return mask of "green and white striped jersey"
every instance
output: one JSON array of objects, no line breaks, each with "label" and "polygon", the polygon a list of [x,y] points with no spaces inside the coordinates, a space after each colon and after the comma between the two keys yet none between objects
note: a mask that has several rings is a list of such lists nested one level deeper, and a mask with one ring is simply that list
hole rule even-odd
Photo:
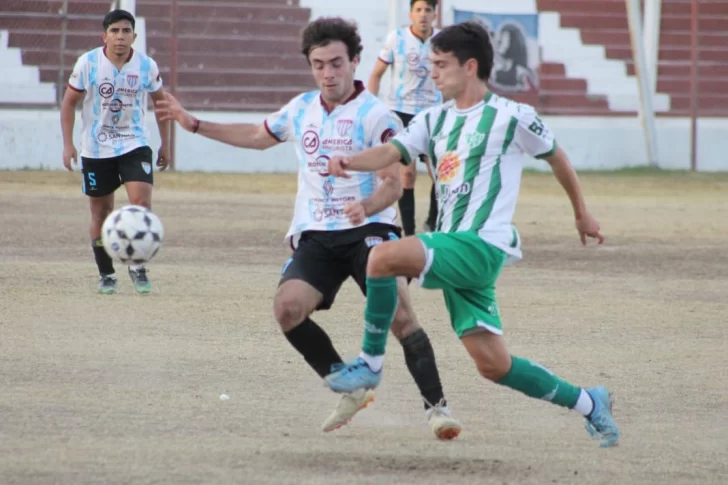
[{"label": "green and white striped jersey", "polygon": [[554,136],[531,106],[517,103],[489,92],[482,102],[466,110],[458,110],[452,101],[427,109],[416,116],[406,129],[391,141],[401,152],[403,163],[408,164],[422,154],[428,155],[433,165],[437,183],[439,209],[437,232],[475,231],[483,240],[505,252],[513,261],[521,258],[520,239],[512,223],[519,192],[524,156],[543,158],[552,155],[556,148]]}]

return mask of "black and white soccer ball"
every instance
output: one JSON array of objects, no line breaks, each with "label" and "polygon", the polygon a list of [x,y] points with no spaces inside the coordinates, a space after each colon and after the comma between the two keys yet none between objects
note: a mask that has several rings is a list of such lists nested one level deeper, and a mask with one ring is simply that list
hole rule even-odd
[{"label": "black and white soccer ball", "polygon": [[135,205],[128,205],[112,212],[103,223],[101,236],[105,250],[111,258],[126,264],[142,264],[152,260],[161,247],[164,237],[164,228],[159,218],[147,208]]}]

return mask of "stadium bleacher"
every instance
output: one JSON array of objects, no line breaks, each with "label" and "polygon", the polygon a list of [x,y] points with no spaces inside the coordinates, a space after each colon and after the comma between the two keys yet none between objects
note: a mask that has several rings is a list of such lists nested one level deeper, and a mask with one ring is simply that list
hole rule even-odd
[{"label": "stadium bleacher", "polygon": [[[298,0],[270,0],[262,1],[216,0],[202,3],[189,0],[179,0],[177,16],[177,85],[180,99],[191,109],[234,111],[267,111],[277,108],[299,92],[313,87],[308,67],[299,52],[298,34],[310,17],[312,11],[299,5]],[[62,3],[58,0],[4,0],[0,5],[0,60],[10,73],[0,78],[0,104],[50,106],[56,102],[55,86],[59,79],[62,21],[58,13]],[[584,45],[602,45],[607,59],[622,62],[627,74],[634,74],[624,0],[537,0],[539,12],[557,12],[560,28],[577,29]],[[658,92],[665,100],[667,115],[687,115],[689,110],[690,0],[663,0],[658,86]],[[571,73],[565,64],[546,60],[540,66],[540,90],[512,95],[514,99],[532,104],[544,114],[574,114],[606,115],[635,111],[616,107],[609,93],[595,92],[595,81]],[[728,34],[723,27],[728,19],[728,2],[717,0],[701,0],[699,82],[701,115],[728,116],[728,95],[722,91],[722,80],[728,72]],[[60,79],[66,79],[77,56],[100,42],[100,19],[109,9],[108,3],[95,0],[69,0],[69,13],[63,55],[64,71]],[[147,52],[155,58],[167,79],[172,64],[171,5],[168,0],[137,0],[137,15],[145,18]],[[634,81],[623,89],[635,91]]]}]

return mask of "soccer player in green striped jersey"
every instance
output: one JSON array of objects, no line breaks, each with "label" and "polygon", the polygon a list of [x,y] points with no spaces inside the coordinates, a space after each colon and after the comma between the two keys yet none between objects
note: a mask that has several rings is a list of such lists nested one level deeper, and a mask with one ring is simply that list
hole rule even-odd
[{"label": "soccer player in green striped jersey", "polygon": [[429,154],[437,181],[439,209],[436,231],[378,245],[370,252],[367,268],[367,303],[365,313],[365,333],[360,357],[326,378],[327,385],[339,393],[376,387],[380,383],[386,339],[397,304],[396,276],[417,277],[424,288],[442,290],[453,328],[484,378],[532,397],[573,409],[585,417],[587,430],[603,447],[615,445],[619,438],[619,429],[613,419],[611,393],[603,386],[584,388],[569,383],[534,361],[511,355],[506,348],[495,292],[495,283],[503,264],[521,259],[520,238],[512,222],[519,190],[524,158],[530,156],[546,160],[571,201],[579,237],[585,246],[589,237],[603,243],[598,222],[587,210],[578,178],[565,153],[556,143],[553,135],[532,107],[490,93],[486,85],[493,66],[493,51],[488,34],[479,23],[468,22],[448,27],[432,38],[433,80],[448,102],[421,112],[404,131],[385,144],[348,157],[331,157],[328,173],[341,177],[351,177],[350,171],[376,171],[397,163],[411,164],[421,154]]}]

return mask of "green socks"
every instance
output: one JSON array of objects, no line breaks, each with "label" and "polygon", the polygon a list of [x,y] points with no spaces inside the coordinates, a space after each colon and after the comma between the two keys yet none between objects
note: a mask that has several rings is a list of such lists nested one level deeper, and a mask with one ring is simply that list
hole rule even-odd
[{"label": "green socks", "polygon": [[498,383],[534,398],[545,400],[557,405],[571,409],[575,407],[582,391],[580,387],[575,386],[559,378],[549,370],[537,363],[529,360],[513,356],[511,369]]},{"label": "green socks", "polygon": [[366,281],[367,289],[367,296],[365,312],[365,330],[362,347],[362,351],[369,356],[384,356],[385,348],[389,330],[391,326],[398,303],[397,284],[395,277],[385,277],[381,278],[367,277]]}]

